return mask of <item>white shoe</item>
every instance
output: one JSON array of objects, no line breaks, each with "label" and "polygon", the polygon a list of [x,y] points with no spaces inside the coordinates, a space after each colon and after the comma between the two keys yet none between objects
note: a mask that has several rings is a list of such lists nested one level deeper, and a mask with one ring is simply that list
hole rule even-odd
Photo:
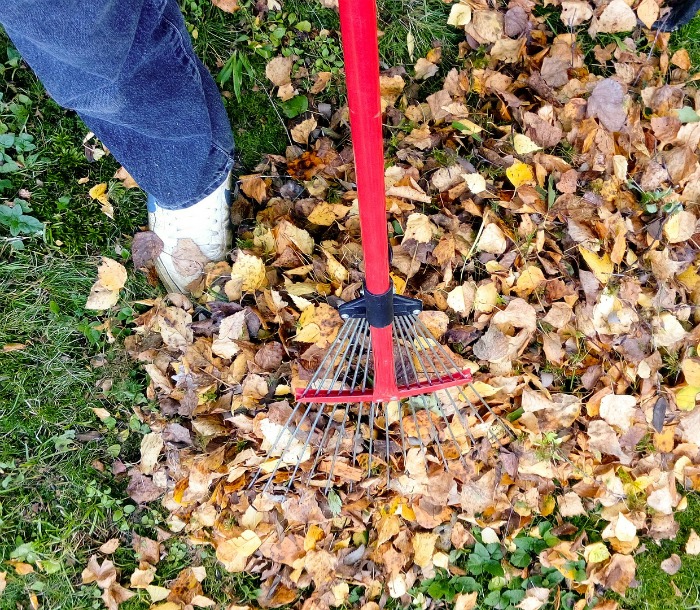
[{"label": "white shoe", "polygon": [[156,262],[156,270],[167,291],[185,293],[190,285],[200,278],[207,263],[224,259],[230,248],[232,234],[230,224],[230,187],[231,173],[214,192],[190,207],[179,210],[171,210],[160,207],[152,196],[148,195],[148,227],[163,241],[164,247]]}]

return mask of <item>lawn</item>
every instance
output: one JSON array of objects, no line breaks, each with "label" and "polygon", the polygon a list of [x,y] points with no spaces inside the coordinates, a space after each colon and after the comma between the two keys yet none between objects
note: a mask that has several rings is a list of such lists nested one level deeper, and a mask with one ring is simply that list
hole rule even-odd
[{"label": "lawn", "polygon": [[[0,565],[7,574],[7,587],[0,597],[0,610],[36,607],[66,610],[103,607],[97,585],[81,585],[81,573],[95,549],[113,537],[122,541],[112,560],[127,575],[137,566],[131,547],[131,532],[155,538],[166,532],[165,514],[157,506],[139,507],[127,496],[125,472],[138,460],[140,439],[149,431],[140,414],[155,407],[146,395],[146,375],[128,359],[121,346],[131,321],[141,310],[137,301],[157,296],[160,289],[148,284],[140,274],[130,273],[115,328],[105,328],[100,318],[83,307],[102,255],[128,263],[131,236],[146,224],[145,195],[138,189],[127,190],[113,177],[119,165],[109,154],[93,162],[87,160],[83,141],[89,129],[73,114],[55,105],[4,35],[0,37],[0,133],[28,134],[34,149],[24,152],[24,167],[0,177],[0,199],[14,200],[22,189],[28,214],[46,225],[44,237],[23,239],[23,250],[12,249],[13,239],[0,227]],[[248,7],[230,16],[202,0],[182,0],[183,10],[198,52],[221,83],[236,138],[240,173],[250,171],[265,154],[282,154],[289,143],[285,120],[296,110],[273,99],[265,75],[266,55],[280,52],[280,30],[304,32],[298,23],[309,22],[314,30],[338,28],[336,13],[312,1],[286,0],[283,13],[271,12],[267,21],[257,22]],[[630,610],[676,610],[700,607],[700,558],[684,558],[681,570],[673,577],[659,570],[659,563],[674,553],[682,554],[690,528],[700,529],[700,500],[690,495],[687,511],[679,513],[679,542],[646,543],[646,551],[637,556],[639,585],[619,604]],[[449,7],[439,0],[384,0],[380,3],[381,53],[384,67],[412,64],[407,47],[407,35],[413,40],[415,57],[422,56],[439,40],[448,56],[456,57],[457,35],[446,23]],[[164,555],[155,585],[167,583],[186,566],[205,565],[211,575],[204,581],[204,592],[219,604],[255,602],[257,582],[254,576],[228,574],[218,565],[211,550],[189,547],[175,535],[164,541]],[[297,36],[298,51],[333,74],[333,84],[324,95],[335,108],[342,95],[340,49],[336,36]],[[687,47],[696,65],[700,62],[700,18],[672,37],[673,48]],[[115,218],[108,217],[88,194],[91,185],[107,182]],[[122,606],[126,610],[150,607],[148,597],[143,592]],[[30,575],[16,575],[12,561],[33,566]],[[243,55],[251,38],[260,42],[259,54]]]}]

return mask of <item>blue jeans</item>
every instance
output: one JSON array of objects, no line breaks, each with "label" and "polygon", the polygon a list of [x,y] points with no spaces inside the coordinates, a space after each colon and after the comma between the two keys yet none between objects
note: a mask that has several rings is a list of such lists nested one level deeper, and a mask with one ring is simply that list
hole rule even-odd
[{"label": "blue jeans", "polygon": [[233,134],[217,86],[206,68],[195,54],[176,0],[0,0],[0,22],[15,45],[57,103],[76,112],[141,186],[163,207],[171,209],[185,208],[199,201],[222,184],[233,163]]}]

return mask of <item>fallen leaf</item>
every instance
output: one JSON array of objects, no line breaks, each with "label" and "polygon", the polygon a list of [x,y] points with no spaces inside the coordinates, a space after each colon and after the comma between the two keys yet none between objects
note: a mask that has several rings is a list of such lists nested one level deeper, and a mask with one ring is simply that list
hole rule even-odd
[{"label": "fallen leaf", "polygon": [[216,548],[216,557],[223,565],[226,570],[230,572],[243,572],[249,556],[253,554],[262,544],[261,540],[252,530],[244,530],[240,536],[226,540],[218,544]]},{"label": "fallen leaf", "polygon": [[225,12],[232,13],[237,12],[241,8],[238,3],[238,0],[211,0],[213,5]]},{"label": "fallen leaf", "polygon": [[590,36],[594,38],[600,33],[606,33],[611,34],[631,31],[636,27],[637,17],[632,9],[622,0],[612,0],[598,17],[594,17],[591,25],[588,31]]},{"label": "fallen leaf", "polygon": [[530,165],[524,163],[517,160],[506,170],[506,174],[513,186],[517,188],[525,184],[528,184],[534,181],[534,174]]},{"label": "fallen leaf", "polygon": [[135,234],[132,241],[131,254],[135,269],[146,268],[153,265],[158,257],[163,251],[164,243],[157,234],[152,231],[143,231]]},{"label": "fallen leaf", "polygon": [[452,5],[447,22],[450,25],[457,27],[464,27],[471,21],[472,13],[470,5],[459,2]]},{"label": "fallen leaf", "polygon": [[679,556],[675,553],[660,563],[660,568],[666,573],[670,575],[674,575],[680,570],[681,566],[681,560]]},{"label": "fallen leaf", "polygon": [[112,538],[103,544],[99,547],[99,551],[104,554],[108,555],[114,553],[120,544],[120,540],[117,538]]},{"label": "fallen leaf", "polygon": [[700,536],[696,533],[694,529],[691,529],[689,537],[685,547],[686,554],[695,556],[700,554]]},{"label": "fallen leaf", "polygon": [[[621,130],[627,119],[624,103],[624,91],[622,85],[616,80],[608,78],[600,81],[596,84],[588,100],[587,107],[587,116],[597,118],[604,127],[610,131],[616,132]],[[613,6],[622,6],[631,13],[636,25],[636,17],[629,7],[621,0],[614,0],[606,9],[606,11]]]},{"label": "fallen leaf", "polygon": [[301,122],[291,129],[291,136],[293,140],[301,144],[308,144],[308,140],[311,133],[316,129],[317,125],[316,119],[312,117]]},{"label": "fallen leaf", "polygon": [[266,66],[265,72],[268,79],[276,86],[281,86],[289,84],[291,81],[291,70],[293,65],[293,61],[292,57],[287,57],[279,56],[272,59]]}]

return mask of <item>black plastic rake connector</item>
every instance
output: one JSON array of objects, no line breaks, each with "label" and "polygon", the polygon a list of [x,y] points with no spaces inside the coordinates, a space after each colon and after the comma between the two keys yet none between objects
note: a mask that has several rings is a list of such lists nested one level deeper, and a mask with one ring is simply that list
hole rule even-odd
[{"label": "black plastic rake connector", "polygon": [[370,326],[377,328],[383,328],[391,325],[396,316],[403,316],[416,315],[422,311],[423,303],[419,300],[394,294],[392,285],[386,293],[379,295],[373,294],[365,290],[363,295],[340,306],[338,310],[342,319],[361,318],[366,319]]}]

